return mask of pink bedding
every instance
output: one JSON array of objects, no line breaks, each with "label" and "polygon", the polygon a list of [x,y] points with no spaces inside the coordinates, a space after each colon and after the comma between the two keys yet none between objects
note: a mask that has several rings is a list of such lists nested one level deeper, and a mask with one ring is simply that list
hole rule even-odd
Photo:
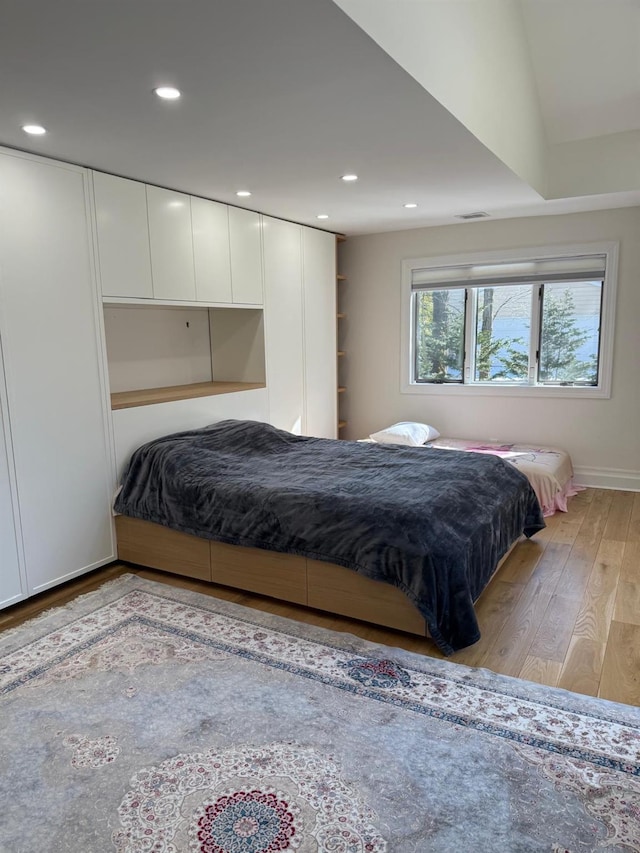
[{"label": "pink bedding", "polygon": [[499,456],[512,464],[526,475],[537,495],[545,516],[553,515],[557,510],[567,512],[567,499],[584,489],[573,482],[573,469],[569,454],[560,448],[486,442],[477,440],[438,438],[424,446],[434,448],[482,453]]}]

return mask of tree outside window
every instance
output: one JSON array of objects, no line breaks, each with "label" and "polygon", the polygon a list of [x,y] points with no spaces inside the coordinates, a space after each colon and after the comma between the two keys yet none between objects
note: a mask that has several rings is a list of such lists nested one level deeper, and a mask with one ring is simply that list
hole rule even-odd
[{"label": "tree outside window", "polygon": [[[466,349],[473,350],[473,369],[466,380],[472,383],[515,384],[531,384],[531,376],[536,384],[554,385],[598,385],[602,281],[572,282],[516,284],[463,288],[426,288],[415,293],[415,380],[421,383],[464,383]],[[474,306],[473,340],[465,343],[465,328],[467,305]],[[532,330],[538,330],[538,338],[534,339]]]}]

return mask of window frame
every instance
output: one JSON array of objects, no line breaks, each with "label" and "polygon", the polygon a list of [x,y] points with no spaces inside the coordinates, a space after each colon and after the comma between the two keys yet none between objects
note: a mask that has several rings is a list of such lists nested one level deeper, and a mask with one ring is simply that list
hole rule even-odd
[{"label": "window frame", "polygon": [[[502,251],[496,250],[408,259],[402,260],[401,372],[400,393],[417,394],[445,394],[607,399],[611,397],[613,366],[614,334],[619,242],[604,242],[525,248]],[[466,265],[550,260],[575,257],[583,255],[605,255],[605,272],[603,280],[600,324],[599,379],[597,386],[535,385],[478,383],[468,384],[468,368],[474,369],[473,357],[466,360],[463,369],[463,383],[432,383],[415,381],[415,315],[412,294],[412,276],[414,270]],[[475,315],[472,309],[468,314],[465,326],[465,342],[469,347],[470,319]],[[539,325],[539,312],[532,308],[532,324]],[[529,378],[536,367],[531,365]],[[535,285],[532,296],[537,300]],[[539,327],[535,331],[539,339]]]}]

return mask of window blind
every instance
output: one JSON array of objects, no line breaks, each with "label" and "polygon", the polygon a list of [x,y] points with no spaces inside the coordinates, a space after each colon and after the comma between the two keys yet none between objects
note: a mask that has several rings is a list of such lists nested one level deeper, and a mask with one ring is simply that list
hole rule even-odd
[{"label": "window blind", "polygon": [[606,256],[602,254],[580,256],[485,264],[475,264],[413,269],[411,286],[413,291],[430,289],[457,288],[484,286],[497,286],[546,282],[602,280],[604,277]]}]

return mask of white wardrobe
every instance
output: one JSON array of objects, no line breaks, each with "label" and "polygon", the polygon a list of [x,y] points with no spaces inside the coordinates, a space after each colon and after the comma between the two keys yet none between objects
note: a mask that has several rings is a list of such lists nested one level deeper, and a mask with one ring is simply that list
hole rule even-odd
[{"label": "white wardrobe", "polygon": [[[12,493],[12,481],[9,476],[8,425],[6,398],[4,384],[0,381],[0,606],[6,606],[19,600],[24,597],[24,580],[18,554],[18,520],[14,511],[14,497]],[[0,353],[0,380],[3,376],[1,352]]]},{"label": "white wardrobe", "polygon": [[335,237],[331,234],[285,221],[263,216],[265,307],[265,330],[267,385],[269,392],[269,420],[274,426],[294,433],[335,439],[337,430],[336,370],[336,298]]},{"label": "white wardrobe", "polygon": [[[336,436],[336,292],[334,235],[260,214],[12,150],[0,149],[0,608],[117,559],[110,506],[118,475],[133,449],[152,437],[229,418],[262,419],[295,433],[327,437]],[[195,330],[185,309],[207,313],[205,333],[211,365],[211,384],[235,386],[162,403],[132,402],[114,404],[110,388],[108,348],[105,344],[105,315],[130,311],[126,341],[146,359],[144,324],[135,324],[134,312],[170,311],[192,346]],[[163,370],[145,388],[164,390]]]},{"label": "white wardrobe", "polygon": [[7,603],[45,589],[115,558],[110,512],[112,460],[107,417],[106,389],[102,372],[102,350],[92,250],[86,170],[4,149],[0,154],[0,367],[0,603]]}]

